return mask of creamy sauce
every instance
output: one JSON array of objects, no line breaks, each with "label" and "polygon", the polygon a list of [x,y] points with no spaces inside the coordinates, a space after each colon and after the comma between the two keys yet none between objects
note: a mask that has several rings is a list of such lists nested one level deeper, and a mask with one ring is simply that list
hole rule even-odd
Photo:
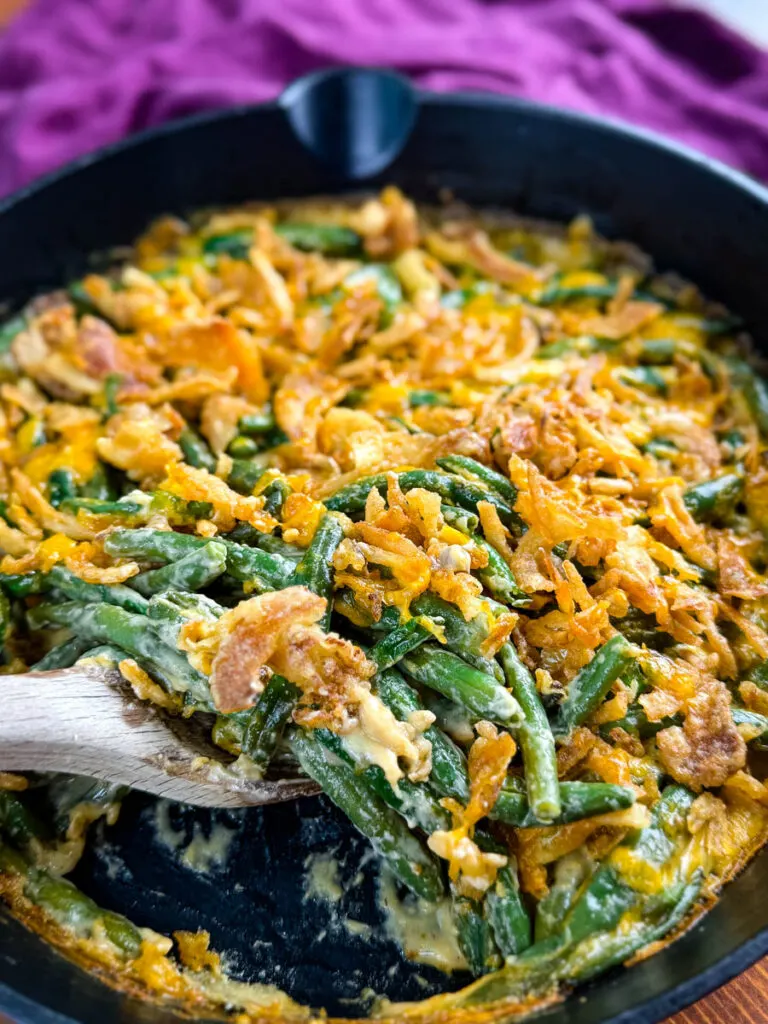
[{"label": "creamy sauce", "polygon": [[366,939],[370,938],[373,932],[373,928],[369,924],[347,917],[342,917],[341,922],[346,930],[352,935]]},{"label": "creamy sauce", "polygon": [[281,1012],[280,1020],[287,1022],[308,1020],[311,1016],[311,1011],[293,1001],[276,986],[264,984],[239,982],[224,975],[217,977],[206,974],[187,975],[193,977],[201,990],[209,997],[223,1004],[240,1008],[248,1013],[256,1013],[267,1008],[279,1008]]},{"label": "creamy sauce", "polygon": [[305,899],[317,899],[327,903],[335,904],[339,902],[343,895],[339,871],[339,864],[333,853],[323,853],[310,854],[305,860],[304,865],[306,871],[305,880]]},{"label": "creamy sauce", "polygon": [[218,822],[212,825],[210,834],[206,836],[200,823],[194,821],[192,839],[188,843],[186,830],[175,830],[170,819],[170,802],[160,798],[155,806],[154,815],[155,832],[157,840],[170,850],[181,851],[181,860],[189,868],[200,873],[208,873],[213,867],[222,868],[226,862],[229,851],[237,830]]},{"label": "creamy sauce", "polygon": [[402,901],[398,896],[394,880],[387,870],[383,868],[379,881],[378,902],[385,915],[387,935],[400,945],[408,959],[448,972],[467,968],[466,962],[459,948],[451,911],[450,901],[446,899],[433,903],[411,898]]},{"label": "creamy sauce", "polygon": [[361,765],[375,764],[381,768],[391,786],[396,789],[398,780],[404,776],[398,760],[402,757],[408,763],[409,777],[416,779],[428,777],[431,767],[431,743],[421,735],[434,719],[430,712],[417,712],[411,715],[408,722],[400,722],[379,697],[362,687],[357,687],[353,695],[358,704],[358,725],[345,736],[348,749]]}]

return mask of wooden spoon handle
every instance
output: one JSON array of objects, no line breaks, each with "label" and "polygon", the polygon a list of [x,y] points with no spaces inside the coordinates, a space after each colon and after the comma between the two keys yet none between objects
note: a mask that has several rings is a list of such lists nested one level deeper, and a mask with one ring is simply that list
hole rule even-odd
[{"label": "wooden spoon handle", "polygon": [[248,780],[232,771],[223,761],[223,755],[190,720],[172,719],[150,704],[133,699],[116,683],[119,676],[96,667],[77,667],[65,670],[0,677],[0,770],[55,771],[98,778],[175,800],[206,806],[230,807],[276,802],[317,792],[316,784],[304,779]]}]

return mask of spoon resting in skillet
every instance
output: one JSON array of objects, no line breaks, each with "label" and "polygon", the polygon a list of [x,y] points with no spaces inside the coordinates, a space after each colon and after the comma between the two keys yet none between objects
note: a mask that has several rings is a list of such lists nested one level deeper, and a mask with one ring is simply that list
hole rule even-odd
[{"label": "spoon resting in skillet", "polygon": [[186,719],[168,716],[154,704],[137,700],[117,672],[95,666],[82,666],[69,669],[4,676],[3,681],[3,712],[0,718],[0,771],[53,771],[93,777],[184,803],[212,807],[234,807],[275,803],[317,793],[320,788],[311,780],[299,777],[249,778],[232,768],[232,759],[210,741],[210,731],[197,715]]}]

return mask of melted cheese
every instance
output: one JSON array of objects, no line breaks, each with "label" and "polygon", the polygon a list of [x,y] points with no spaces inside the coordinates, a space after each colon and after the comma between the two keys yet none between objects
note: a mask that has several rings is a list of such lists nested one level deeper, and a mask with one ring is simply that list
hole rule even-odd
[{"label": "melted cheese", "polygon": [[400,947],[408,959],[448,972],[467,969],[467,965],[458,945],[450,900],[446,899],[433,903],[411,898],[402,901],[398,896],[396,885],[392,877],[385,869],[380,876],[378,891],[378,903],[385,915],[385,925],[387,933]]}]

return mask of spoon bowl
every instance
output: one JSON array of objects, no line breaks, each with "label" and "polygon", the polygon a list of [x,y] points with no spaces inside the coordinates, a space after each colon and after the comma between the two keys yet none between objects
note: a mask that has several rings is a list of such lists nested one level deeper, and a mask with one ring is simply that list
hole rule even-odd
[{"label": "spoon bowl", "polygon": [[173,717],[151,703],[138,700],[117,671],[97,666],[79,666],[69,669],[4,676],[0,682],[4,708],[0,717],[0,771],[53,771],[93,777],[177,801],[205,807],[235,807],[275,803],[318,793],[318,786],[308,778],[284,776],[251,778],[239,770],[234,759],[212,743],[207,716]]}]

